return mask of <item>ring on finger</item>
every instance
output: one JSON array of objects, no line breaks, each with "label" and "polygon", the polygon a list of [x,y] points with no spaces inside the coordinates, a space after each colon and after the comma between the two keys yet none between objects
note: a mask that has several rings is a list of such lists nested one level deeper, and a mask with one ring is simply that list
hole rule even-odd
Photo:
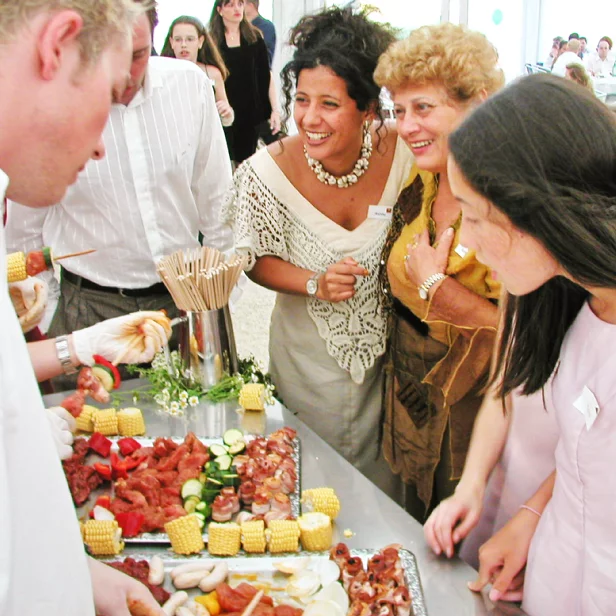
[{"label": "ring on finger", "polygon": [[409,260],[410,256],[411,255],[407,254],[403,256],[405,257],[403,258],[405,262]]}]

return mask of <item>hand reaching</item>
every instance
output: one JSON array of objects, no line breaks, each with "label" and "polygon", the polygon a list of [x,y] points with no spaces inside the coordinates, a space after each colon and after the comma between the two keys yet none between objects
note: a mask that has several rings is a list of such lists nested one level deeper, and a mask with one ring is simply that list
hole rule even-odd
[{"label": "hand reaching", "polygon": [[37,327],[44,315],[48,300],[48,286],[44,281],[34,277],[28,277],[25,280],[9,284],[9,291],[12,302],[18,316],[23,333],[26,333]]},{"label": "hand reaching", "polygon": [[480,565],[478,578],[475,582],[469,583],[469,588],[475,592],[480,592],[486,585],[491,584],[492,588],[489,594],[490,600],[518,601],[522,599],[524,570],[527,560],[531,542],[540,518],[535,514],[524,509],[520,509],[507,524],[479,549],[479,557]]},{"label": "hand reaching", "polygon": [[165,614],[145,585],[101,562],[88,558],[94,597],[95,608],[97,616],[131,616],[131,614],[142,616],[165,616]]},{"label": "hand reaching", "polygon": [[216,106],[223,125],[225,127],[231,126],[234,121],[234,110],[227,101],[223,100],[216,101]]},{"label": "hand reaching", "polygon": [[441,502],[429,517],[424,526],[424,535],[427,542],[437,556],[444,552],[449,559],[454,555],[454,545],[460,542],[476,525],[482,512],[484,489],[466,489],[460,484],[454,495]]},{"label": "hand reaching", "polygon": [[317,298],[334,303],[350,299],[355,293],[355,285],[357,281],[356,277],[369,275],[368,271],[357,263],[354,259],[348,257],[337,263],[330,265],[326,271],[318,278],[318,285]]},{"label": "hand reaching", "polygon": [[405,257],[405,268],[409,279],[415,286],[419,287],[431,276],[438,273],[446,273],[450,250],[452,245],[455,233],[453,229],[449,228],[442,234],[436,248],[430,245],[429,234],[427,230],[416,237],[415,242],[407,246],[407,254]]},{"label": "hand reaching", "polygon": [[45,410],[45,414],[49,422],[52,435],[59,456],[61,460],[65,460],[69,458],[73,455],[72,442],[73,444],[73,434],[76,429],[76,423],[74,417],[65,409],[61,407],[52,407]]},{"label": "hand reaching", "polygon": [[82,364],[89,365],[94,364],[93,355],[100,355],[114,363],[143,363],[151,361],[155,354],[166,344],[171,333],[171,327],[170,320],[161,311],[143,311],[107,320],[90,327],[73,332],[73,343],[77,357]]}]

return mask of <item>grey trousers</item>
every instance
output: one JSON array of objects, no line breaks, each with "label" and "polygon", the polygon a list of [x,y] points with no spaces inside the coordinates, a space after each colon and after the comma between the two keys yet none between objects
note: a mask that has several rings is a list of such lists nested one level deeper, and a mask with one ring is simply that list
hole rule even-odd
[{"label": "grey trousers", "polygon": [[[178,310],[173,300],[169,294],[159,294],[141,297],[128,297],[116,293],[93,290],[76,285],[66,280],[62,280],[59,302],[47,334],[51,338],[91,326],[104,320],[143,310],[165,310],[170,318],[178,316]],[[56,392],[76,388],[77,375],[67,376],[63,375],[52,379],[53,385]],[[129,376],[127,372],[120,367],[120,372],[123,379]]]}]

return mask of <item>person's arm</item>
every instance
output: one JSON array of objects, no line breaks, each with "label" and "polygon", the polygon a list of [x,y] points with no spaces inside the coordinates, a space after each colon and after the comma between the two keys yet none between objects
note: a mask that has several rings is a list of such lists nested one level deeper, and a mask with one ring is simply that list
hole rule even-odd
[{"label": "person's arm", "polygon": [[214,91],[215,95],[216,107],[223,123],[223,126],[230,126],[234,121],[234,110],[229,104],[224,81],[222,74],[218,68],[214,67],[210,67],[209,71],[211,72],[215,86]]},{"label": "person's arm", "polygon": [[489,596],[492,601],[504,600],[509,601],[518,601],[522,599],[523,569],[526,564],[531,542],[542,515],[552,496],[557,472],[553,471],[536,492],[518,511],[505,526],[480,548],[479,553],[480,566],[477,580],[468,585],[473,592],[479,592],[491,582],[492,586]]},{"label": "person's arm", "polygon": [[269,121],[272,134],[275,135],[281,131],[281,121],[278,103],[278,99],[275,81],[272,72],[270,71],[269,99],[272,110]]},{"label": "person's arm", "polygon": [[427,542],[437,555],[444,553],[450,558],[454,555],[454,545],[461,541],[477,523],[481,514],[487,481],[501,454],[507,438],[510,422],[510,413],[506,413],[501,399],[489,390],[485,395],[482,405],[475,421],[471,440],[462,476],[454,494],[439,504],[424,525],[424,534]]},{"label": "person's arm", "polygon": [[195,136],[197,143],[191,187],[199,214],[199,229],[204,236],[204,245],[215,248],[224,253],[233,250],[233,234],[231,228],[220,220],[222,206],[225,194],[231,183],[232,175],[225,137],[221,123],[216,116],[218,115],[211,86],[204,77],[199,86],[198,100],[202,106],[203,115],[199,134]]},{"label": "person's arm", "polygon": [[[275,256],[262,256],[257,259],[253,268],[246,273],[252,281],[260,285],[277,292],[307,296],[306,283],[316,272],[296,266]],[[317,298],[326,301],[335,302],[347,300],[354,295],[355,291],[356,276],[367,275],[367,270],[352,259],[348,258],[332,265],[323,273],[318,278]]]},{"label": "person's arm", "polygon": [[[36,342],[28,343],[27,347],[38,383],[63,374],[63,368],[57,357],[55,339],[50,339]],[[69,347],[71,363],[76,369],[80,364],[75,352],[72,334],[67,339]]]}]

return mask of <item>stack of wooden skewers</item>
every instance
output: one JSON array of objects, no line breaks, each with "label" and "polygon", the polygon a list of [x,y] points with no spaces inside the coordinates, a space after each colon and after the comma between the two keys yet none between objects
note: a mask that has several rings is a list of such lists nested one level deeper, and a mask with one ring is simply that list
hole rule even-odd
[{"label": "stack of wooden skewers", "polygon": [[204,247],[185,252],[179,251],[164,257],[158,262],[157,269],[162,280],[168,289],[179,309],[188,312],[196,312],[214,310],[222,308],[228,304],[230,296],[244,268],[246,258],[236,255],[226,262],[224,254],[213,248]]}]

